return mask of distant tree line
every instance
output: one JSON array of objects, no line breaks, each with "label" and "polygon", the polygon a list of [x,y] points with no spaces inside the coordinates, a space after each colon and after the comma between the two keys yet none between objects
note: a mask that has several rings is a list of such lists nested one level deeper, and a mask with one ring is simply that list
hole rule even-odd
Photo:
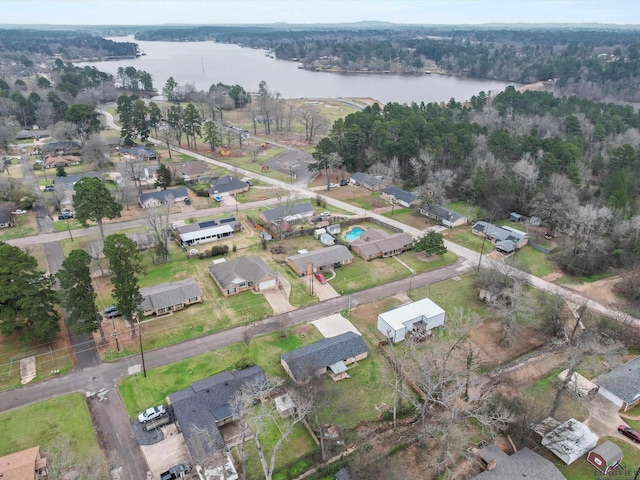
[{"label": "distant tree line", "polygon": [[0,29],[0,52],[8,52],[12,54],[16,52],[22,52],[27,55],[38,54],[49,56],[59,55],[68,60],[83,58],[89,56],[108,57],[131,57],[137,54],[137,44],[130,42],[116,42],[100,37],[77,31],[59,30],[13,29]]},{"label": "distant tree line", "polygon": [[324,28],[283,30],[271,27],[211,27],[175,28],[167,27],[139,32],[135,38],[144,40],[195,41],[212,40],[274,50],[278,58],[291,59],[296,58],[312,69],[387,71],[401,73],[422,72],[424,68],[439,68],[454,74],[526,83],[556,79],[558,91],[565,94],[575,94],[596,100],[617,99],[633,102],[640,101],[640,45],[637,28],[526,28],[492,29],[479,27],[475,29],[437,26],[413,27],[387,27],[371,29]]}]

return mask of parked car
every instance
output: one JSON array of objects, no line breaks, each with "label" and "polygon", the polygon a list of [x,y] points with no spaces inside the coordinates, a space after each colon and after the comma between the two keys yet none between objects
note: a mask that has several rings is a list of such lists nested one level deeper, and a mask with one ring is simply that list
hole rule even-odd
[{"label": "parked car", "polygon": [[190,197],[186,197],[184,198],[184,202],[186,205],[190,205],[191,203],[190,199],[188,198]]},{"label": "parked car", "polygon": [[58,216],[58,220],[60,220],[73,219],[74,217],[73,213],[68,212],[64,212],[59,215]]},{"label": "parked car", "polygon": [[108,307],[104,310],[105,313],[109,313],[113,312],[117,310],[117,306],[116,305],[112,305]]},{"label": "parked car", "polygon": [[349,185],[350,181],[345,179],[340,182],[340,186],[345,186]]},{"label": "parked car", "polygon": [[321,217],[330,216],[331,216],[331,213],[328,211],[324,211],[319,214]]},{"label": "parked car", "polygon": [[27,214],[27,211],[22,209],[17,209],[19,210],[12,211],[11,214],[16,215],[22,215]]},{"label": "parked car", "polygon": [[140,423],[146,423],[161,417],[166,414],[166,408],[162,405],[151,407],[139,414],[138,419]]},{"label": "parked car", "polygon": [[625,425],[620,425],[618,428],[618,432],[622,434],[630,439],[634,442],[636,443],[640,443],[640,433]]},{"label": "parked car", "polygon": [[325,277],[322,273],[315,273],[314,275],[318,282],[323,285],[327,283],[327,279]]},{"label": "parked car", "polygon": [[248,186],[253,187],[254,185],[251,180],[246,180],[245,182]]},{"label": "parked car", "polygon": [[339,184],[334,183],[330,183],[328,186],[330,187],[328,188],[335,188],[339,187]]},{"label": "parked car", "polygon": [[183,474],[188,474],[192,469],[190,465],[186,464],[179,464],[172,467],[168,470],[160,474],[160,480],[172,480],[176,479],[185,478]]},{"label": "parked car", "polygon": [[54,185],[45,185],[44,190],[46,192],[53,192],[55,189]]},{"label": "parked car", "polygon": [[115,318],[121,316],[121,313],[116,309],[113,310],[109,312],[105,312],[104,315],[105,318],[110,319]]}]

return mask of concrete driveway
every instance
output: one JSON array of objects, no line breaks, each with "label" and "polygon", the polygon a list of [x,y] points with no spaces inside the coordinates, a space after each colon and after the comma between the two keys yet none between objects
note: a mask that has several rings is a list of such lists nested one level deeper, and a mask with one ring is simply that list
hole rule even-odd
[{"label": "concrete driveway", "polygon": [[587,401],[587,405],[589,416],[585,423],[590,429],[600,437],[607,436],[613,436],[617,438],[627,438],[617,433],[617,428],[620,424],[624,423],[618,414],[618,407],[600,394],[597,394]]},{"label": "concrete driveway", "polygon": [[297,309],[289,303],[289,297],[291,289],[291,285],[285,277],[281,275],[278,280],[279,284],[279,288],[274,288],[261,292],[273,310],[274,315],[289,312]]},{"label": "concrete driveway", "polygon": [[334,314],[311,322],[322,334],[326,338],[334,337],[341,334],[351,331],[359,335],[362,335],[355,326],[347,319],[340,314]]},{"label": "concrete driveway", "polygon": [[158,443],[151,445],[141,445],[140,448],[151,471],[154,479],[160,478],[160,474],[166,471],[173,466],[183,463],[191,464],[191,458],[188,452],[184,438],[182,433],[178,433],[174,423],[162,429],[165,439]]}]

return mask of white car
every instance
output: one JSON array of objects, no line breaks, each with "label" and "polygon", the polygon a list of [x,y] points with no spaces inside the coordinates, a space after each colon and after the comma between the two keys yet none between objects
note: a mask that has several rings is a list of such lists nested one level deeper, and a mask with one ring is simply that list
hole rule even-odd
[{"label": "white car", "polygon": [[328,211],[324,211],[319,214],[320,217],[331,216],[331,213]]},{"label": "white car", "polygon": [[330,183],[329,186],[329,188],[338,188],[340,185],[336,183]]},{"label": "white car", "polygon": [[138,419],[140,423],[146,423],[161,417],[166,414],[166,408],[162,405],[152,407],[139,414]]},{"label": "white car", "polygon": [[16,215],[22,215],[27,214],[27,211],[22,209],[17,209],[19,210],[12,211],[11,214]]}]

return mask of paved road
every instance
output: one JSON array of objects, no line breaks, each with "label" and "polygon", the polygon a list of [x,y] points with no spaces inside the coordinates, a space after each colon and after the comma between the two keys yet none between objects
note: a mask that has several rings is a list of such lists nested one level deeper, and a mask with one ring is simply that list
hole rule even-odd
[{"label": "paved road", "polygon": [[38,227],[40,233],[48,233],[53,231],[53,222],[49,214],[48,209],[45,203],[35,174],[28,154],[23,154],[20,161],[24,177],[23,181],[33,188],[33,190],[36,195],[36,201],[33,206],[34,212],[35,210]]}]

